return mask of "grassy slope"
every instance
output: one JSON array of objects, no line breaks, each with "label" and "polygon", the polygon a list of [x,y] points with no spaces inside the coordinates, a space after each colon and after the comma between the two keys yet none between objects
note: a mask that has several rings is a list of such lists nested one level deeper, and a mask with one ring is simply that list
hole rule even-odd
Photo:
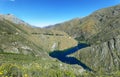
[{"label": "grassy slope", "polygon": [[[49,70],[47,73],[48,77],[49,75],[50,77],[52,72],[52,77],[56,77],[58,75],[59,77],[63,76],[67,76],[66,77],[71,75],[71,77],[74,76],[79,75],[75,73],[79,73],[78,69],[74,67],[72,69],[71,65],[70,68],[65,64],[62,70],[61,67],[59,66],[61,66],[60,62],[55,60],[51,59],[50,58],[46,52],[47,51],[48,53],[55,42],[56,44],[55,50],[63,50],[71,47],[76,45],[77,43],[76,41],[66,34],[64,32],[49,30],[38,29],[32,28],[22,24],[14,24],[7,20],[3,20],[5,21],[0,21],[0,38],[1,36],[0,43],[1,41],[0,50],[1,52],[6,51],[4,52],[8,51],[8,52],[12,50],[11,48],[19,48],[19,49],[22,53],[21,55],[9,54],[2,54],[0,55],[5,57],[1,58],[1,68],[2,74],[0,75],[3,75],[3,71],[7,69],[8,68],[4,68],[12,65],[16,67],[14,68],[19,68],[21,69],[19,70],[24,72],[20,73],[22,76],[26,74],[30,76],[37,76],[41,75],[46,76],[44,72],[47,70]],[[114,17],[110,17],[115,13],[111,12],[115,8],[116,10],[119,6],[117,8],[117,6],[112,9],[107,9],[108,12],[107,13],[105,8],[101,11],[97,11],[91,15],[81,20],[77,19],[75,21],[73,20],[69,22],[67,22],[63,24],[57,24],[59,27],[58,26],[53,28],[54,29],[58,30],[62,30],[66,32],[73,37],[74,37],[81,41],[82,39],[83,41],[87,40],[91,42],[103,42],[110,39],[111,38],[118,35],[119,33],[119,27],[120,26],[116,25],[117,29],[112,25],[117,24],[115,23],[119,24],[119,13],[114,15]],[[36,58],[32,56],[27,56],[27,57],[22,54],[25,52],[33,55],[40,56]],[[119,76],[119,72],[116,72],[111,75],[112,76]],[[26,47],[26,46],[30,48],[31,49],[25,49],[21,48],[21,46]],[[20,60],[18,61],[23,62],[23,64],[18,63],[15,61]],[[11,45],[16,42],[17,42],[17,45]],[[41,69],[36,69],[39,67],[44,67]],[[83,76],[92,75],[94,74],[92,74],[88,74],[86,75]],[[36,67],[38,63],[38,67],[33,68],[35,65]],[[102,37],[104,33],[106,37]],[[9,69],[7,74],[4,75],[8,75],[9,71],[10,73]],[[34,59],[35,63],[34,65],[33,61]],[[22,66],[25,64],[27,66]],[[74,73],[71,72],[74,70]],[[31,65],[27,64],[30,63]],[[17,74],[18,76],[18,73],[14,73]],[[70,27],[67,26],[71,25],[70,26]],[[12,69],[11,66],[10,69]],[[24,68],[26,67],[28,67],[28,68]],[[40,70],[39,71],[39,72],[36,71]],[[102,72],[101,74],[104,72],[100,71]],[[34,72],[35,74],[35,75],[33,74]],[[60,25],[62,26],[61,28]],[[99,41],[98,39],[99,36]],[[57,70],[59,71],[54,71]]]},{"label": "grassy slope", "polygon": [[34,28],[28,26],[24,24],[16,24],[8,20],[4,19],[0,19],[0,76],[4,76],[19,77],[37,77],[41,76],[44,77],[56,77],[56,76],[60,77],[69,76],[74,77],[78,75],[80,75],[78,70],[81,70],[82,68],[76,65],[74,66],[68,65],[58,61],[58,60],[50,58],[48,52],[52,51],[51,50],[52,45],[55,43],[60,44],[55,47],[56,50],[61,50],[69,48],[76,45],[77,43],[77,42],[65,33],[60,31],[58,31]]},{"label": "grassy slope", "polygon": [[63,23],[57,24],[54,26],[48,28],[51,29],[52,29],[64,31],[66,32],[73,37],[75,37],[77,40],[82,41],[86,41],[90,43],[97,43],[98,41],[103,42],[112,38],[113,37],[117,36],[120,32],[119,31],[120,25],[119,27],[120,21],[119,23],[120,16],[119,12],[120,5],[117,5],[117,6],[101,9],[96,11],[90,15],[81,19],[77,19],[76,21],[76,19]]},{"label": "grassy slope", "polygon": [[[120,71],[120,69],[118,69],[120,65],[120,61],[119,52],[120,51],[119,46],[119,38],[116,37],[120,35],[120,12],[120,5],[119,5],[111,7],[107,8],[106,8],[99,10],[88,16],[82,19],[79,19],[79,21],[74,20],[72,20],[77,22],[73,22],[69,21],[64,23],[58,24],[49,28],[52,29],[61,30],[66,32],[70,35],[74,37],[76,37],[76,39],[83,42],[84,41],[91,44],[90,49],[89,47],[79,51],[78,54],[76,51],[75,55],[78,59],[89,65],[90,67],[95,69],[95,70],[103,73],[107,72],[105,70],[109,71],[114,71],[113,74],[116,71]],[[116,59],[117,61],[114,60]],[[71,22],[72,24],[70,24]],[[72,25],[72,27],[70,26]],[[77,24],[79,25],[76,25]],[[60,26],[57,26],[58,25]]]}]

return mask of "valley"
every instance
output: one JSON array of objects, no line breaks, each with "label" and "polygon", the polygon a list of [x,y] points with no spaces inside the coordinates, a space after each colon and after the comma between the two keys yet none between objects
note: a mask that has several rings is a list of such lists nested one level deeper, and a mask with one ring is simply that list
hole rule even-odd
[{"label": "valley", "polygon": [[0,14],[0,77],[119,77],[120,75],[120,20],[120,5],[109,7],[98,10],[86,17],[73,19],[72,20],[61,23],[43,28],[34,27],[13,15],[11,14]]}]

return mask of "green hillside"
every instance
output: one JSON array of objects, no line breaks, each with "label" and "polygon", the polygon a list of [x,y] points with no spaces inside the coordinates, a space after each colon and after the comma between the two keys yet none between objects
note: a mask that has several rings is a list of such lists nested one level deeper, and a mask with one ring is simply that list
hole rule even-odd
[{"label": "green hillside", "polygon": [[68,21],[44,28],[40,28],[34,27],[20,19],[11,14],[4,15],[0,14],[0,77],[119,77],[120,75],[120,20],[120,5],[109,7],[98,10],[86,17],[82,18],[76,18],[69,21]]},{"label": "green hillside", "polygon": [[58,24],[54,25],[55,26],[48,27],[48,29],[52,29],[66,32],[67,33],[72,37],[76,39],[80,42],[86,43],[90,44],[90,46],[82,49],[77,52],[75,52],[74,57],[78,57],[76,58],[78,59],[89,66],[96,71],[103,72],[101,73],[106,73],[110,75],[117,71],[120,71],[120,37],[119,38],[120,34],[120,5],[110,7],[101,9],[94,12],[88,16],[80,19],[73,19],[73,20]]},{"label": "green hillside", "polygon": [[[57,77],[66,76],[75,76],[80,74],[77,74],[77,70],[83,70],[82,67],[76,66],[78,65],[72,66],[68,65],[50,57],[49,54],[51,52],[55,50],[62,50],[70,48],[77,45],[77,41],[72,38],[64,32],[52,30],[48,30],[39,28],[32,27],[32,26],[24,22],[21,23],[21,20],[16,17],[12,16],[7,18],[7,15],[0,15],[0,77],[40,77],[38,76],[47,77],[52,77],[59,76]],[[13,20],[15,18],[16,18],[14,21],[13,23]],[[47,75],[46,73],[47,70]],[[18,23],[19,21],[20,23]],[[75,69],[76,68],[78,69]],[[54,74],[51,74],[52,73]]]},{"label": "green hillside", "polygon": [[119,11],[120,5],[115,6],[111,7],[98,10],[94,12],[88,16],[80,19],[81,18],[70,20],[72,21],[68,21],[64,23],[57,24],[53,26],[49,27],[49,29],[51,29],[63,31],[67,33],[71,36],[75,38],[79,41],[86,41],[92,43],[97,43],[99,41],[101,42],[109,40],[107,39],[111,39],[111,38],[116,36],[120,33],[119,31],[120,25],[119,27],[120,21],[119,23],[120,15]]}]

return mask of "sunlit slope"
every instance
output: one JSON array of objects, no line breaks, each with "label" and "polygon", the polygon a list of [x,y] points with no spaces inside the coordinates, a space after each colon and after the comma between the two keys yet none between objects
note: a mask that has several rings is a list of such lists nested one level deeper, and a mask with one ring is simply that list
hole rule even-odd
[{"label": "sunlit slope", "polygon": [[[49,56],[49,52],[51,52],[55,50],[62,50],[67,49],[73,47],[77,45],[77,41],[75,40],[64,32],[54,30],[50,30],[33,27],[30,25],[24,22],[21,23],[21,20],[17,19],[17,20],[17,24],[15,19],[13,22],[13,18],[17,18],[15,17],[5,18],[7,17],[6,15],[4,19],[4,16],[0,15],[0,65],[0,76],[6,77],[4,76],[21,77],[26,77],[24,76],[33,77],[40,77],[38,76],[45,77],[54,77],[59,76],[57,77],[72,76],[76,76],[80,73],[86,70],[83,69],[83,68],[77,65],[72,66],[68,64],[63,63],[56,59],[54,59]],[[19,20],[20,23],[18,23]]]},{"label": "sunlit slope", "polygon": [[119,21],[120,19],[120,13],[118,12],[120,12],[119,8],[120,10],[120,5],[116,5],[116,6],[106,8],[98,10],[94,12],[88,16],[84,17],[85,18],[81,18],[73,19],[73,20],[62,23],[60,23],[50,27],[47,28],[51,29],[58,30],[66,32],[71,36],[75,38],[79,41],[85,41],[90,43],[94,43],[103,42],[109,40],[114,37],[120,34],[120,25],[119,27],[120,23]]},{"label": "sunlit slope", "polygon": [[101,9],[94,12],[88,16],[80,19],[74,19],[70,21],[63,23],[61,23],[51,27],[47,27],[50,29],[58,30],[66,32],[70,35],[75,38],[79,41],[82,42],[91,44],[89,45],[91,46],[80,50],[77,52],[76,52],[74,56],[78,59],[86,64],[93,69],[98,72],[98,71],[104,73],[109,73],[113,72],[120,71],[120,36],[120,5],[110,7]]},{"label": "sunlit slope", "polygon": [[32,27],[29,25],[25,23],[15,23],[10,20],[12,19],[7,19],[2,16],[0,16],[0,38],[1,36],[0,40],[1,46],[0,44],[1,51],[7,52],[18,53],[22,53],[26,54],[30,53],[31,54],[35,54],[33,55],[43,52],[49,52],[53,50],[61,50],[69,48],[74,46],[77,45],[77,42],[65,33],[60,31],[49,30],[38,28]]}]

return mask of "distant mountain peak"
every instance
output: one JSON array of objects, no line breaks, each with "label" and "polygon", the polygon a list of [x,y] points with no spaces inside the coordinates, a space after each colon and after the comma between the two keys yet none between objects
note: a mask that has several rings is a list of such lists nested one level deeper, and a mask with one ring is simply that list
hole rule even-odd
[{"label": "distant mountain peak", "polygon": [[13,22],[11,23],[20,24],[29,25],[29,24],[18,18],[13,14],[7,13],[9,14],[0,14],[0,19],[3,20],[3,19]]},{"label": "distant mountain peak", "polygon": [[22,20],[21,20],[14,15],[12,14],[8,14],[4,15],[5,18],[6,19],[13,22],[13,23],[18,24],[27,24]]}]

